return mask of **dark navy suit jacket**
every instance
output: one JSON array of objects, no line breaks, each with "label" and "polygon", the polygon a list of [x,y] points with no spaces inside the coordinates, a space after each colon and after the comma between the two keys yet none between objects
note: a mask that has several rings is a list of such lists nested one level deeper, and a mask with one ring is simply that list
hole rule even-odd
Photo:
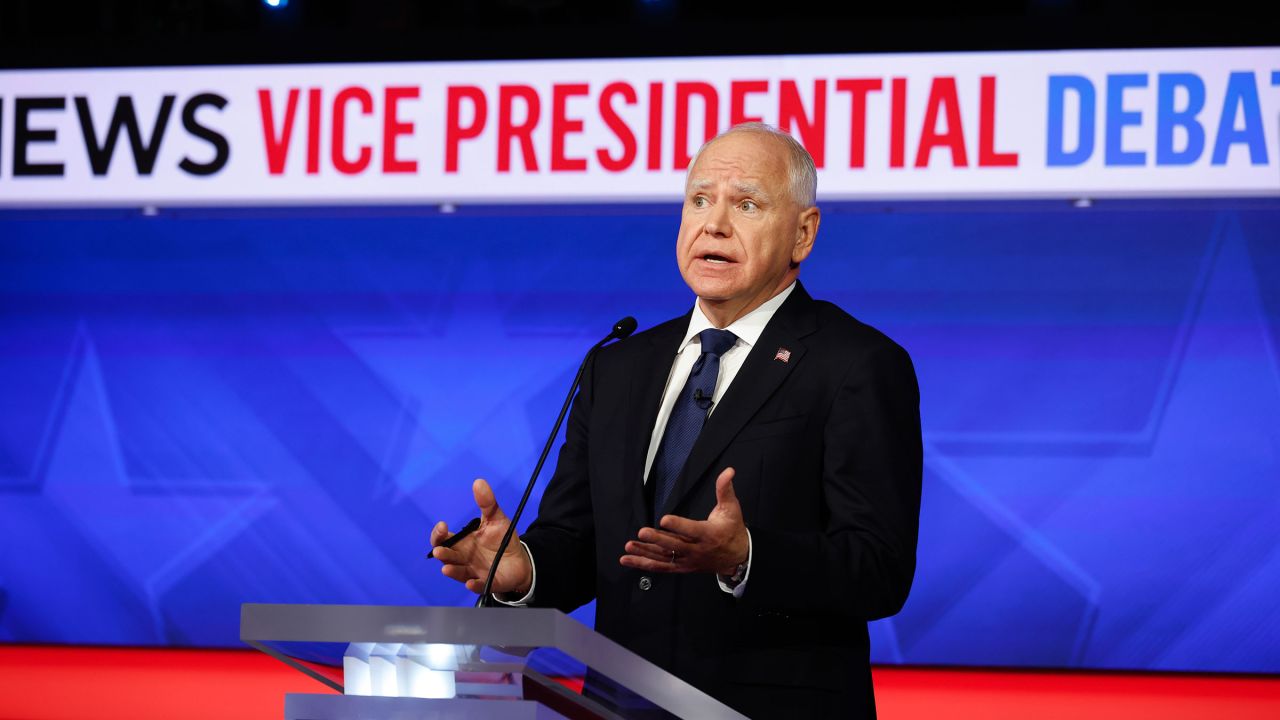
[{"label": "dark navy suit jacket", "polygon": [[754,546],[749,580],[741,599],[724,592],[711,575],[646,574],[618,564],[626,542],[651,523],[642,474],[648,445],[667,378],[690,316],[679,317],[603,349],[590,364],[572,410],[554,475],[545,491],[536,520],[523,535],[538,568],[534,604],[569,611],[596,598],[596,630],[752,717],[874,717],[866,621],[895,614],[904,604],[914,575],[922,473],[918,385],[909,355],[889,338],[829,303],[813,300],[799,284],[773,317],[705,425],[671,498],[671,513],[703,520],[715,504],[714,480],[725,467],[736,468],[735,487]]}]

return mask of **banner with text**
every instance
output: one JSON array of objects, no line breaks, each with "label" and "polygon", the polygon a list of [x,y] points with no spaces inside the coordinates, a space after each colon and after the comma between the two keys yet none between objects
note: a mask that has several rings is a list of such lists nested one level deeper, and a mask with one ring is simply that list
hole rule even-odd
[{"label": "banner with text", "polygon": [[755,120],[777,125],[802,141],[818,165],[820,199],[911,199],[1128,196],[1280,196],[1280,48],[1204,49],[257,66],[0,72],[0,206],[79,205],[220,205],[517,202],[669,201],[680,198],[684,171],[701,142],[737,123]]}]

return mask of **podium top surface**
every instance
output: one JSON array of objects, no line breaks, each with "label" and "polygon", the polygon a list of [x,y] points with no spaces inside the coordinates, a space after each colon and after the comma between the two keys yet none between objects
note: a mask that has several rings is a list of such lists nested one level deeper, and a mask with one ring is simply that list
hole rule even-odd
[{"label": "podium top surface", "polygon": [[506,655],[526,655],[542,648],[568,656],[642,698],[681,717],[716,718],[743,718],[740,714],[700,690],[555,609],[537,608],[495,608],[408,606],[309,605],[245,603],[241,611],[241,640],[275,656],[284,644],[415,643],[471,646],[494,649]]},{"label": "podium top surface", "polygon": [[564,648],[564,642],[573,645],[601,636],[557,610],[542,608],[482,608],[460,607],[260,604],[245,603],[241,613],[241,640],[285,642],[410,642]]}]

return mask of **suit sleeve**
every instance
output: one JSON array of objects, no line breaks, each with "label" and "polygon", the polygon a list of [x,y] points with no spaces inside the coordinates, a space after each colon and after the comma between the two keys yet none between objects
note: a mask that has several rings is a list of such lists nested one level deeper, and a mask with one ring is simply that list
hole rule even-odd
[{"label": "suit sleeve", "polygon": [[588,440],[597,354],[588,362],[579,392],[572,405],[567,424],[565,441],[559,452],[555,471],[542,497],[537,518],[521,536],[536,563],[537,579],[536,591],[529,605],[539,607],[554,607],[567,613],[595,598],[594,522],[588,465]]},{"label": "suit sleeve", "polygon": [[822,488],[828,514],[823,527],[804,532],[752,527],[754,547],[750,582],[742,601],[777,610],[836,612],[871,621],[897,613],[906,601],[915,570],[922,476],[922,448],[917,380],[908,354],[897,345],[886,342],[853,363],[836,391],[823,431]]}]

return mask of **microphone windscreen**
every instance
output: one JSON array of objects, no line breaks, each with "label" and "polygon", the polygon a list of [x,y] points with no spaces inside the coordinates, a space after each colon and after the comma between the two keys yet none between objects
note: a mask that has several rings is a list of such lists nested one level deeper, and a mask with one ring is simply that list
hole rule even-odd
[{"label": "microphone windscreen", "polygon": [[636,330],[637,326],[637,320],[633,317],[627,316],[615,323],[611,336],[619,339],[626,338]]}]

